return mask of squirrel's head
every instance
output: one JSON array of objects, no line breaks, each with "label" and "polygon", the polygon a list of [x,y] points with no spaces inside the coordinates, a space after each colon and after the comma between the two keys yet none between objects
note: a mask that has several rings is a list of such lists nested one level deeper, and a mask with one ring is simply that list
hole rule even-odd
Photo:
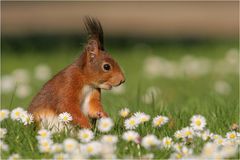
[{"label": "squirrel's head", "polygon": [[80,58],[81,60],[81,68],[84,73],[84,74],[88,76],[86,80],[89,83],[95,87],[103,89],[110,89],[114,86],[118,86],[123,83],[125,82],[125,78],[121,69],[118,64],[105,50],[103,44],[103,31],[100,22],[96,19],[95,19],[87,17],[85,19],[85,26],[89,36],[88,41],[86,45],[83,53]]}]

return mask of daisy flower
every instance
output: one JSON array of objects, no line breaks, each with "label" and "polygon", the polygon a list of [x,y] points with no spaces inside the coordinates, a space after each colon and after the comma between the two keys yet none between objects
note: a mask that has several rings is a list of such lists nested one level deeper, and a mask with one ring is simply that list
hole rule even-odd
[{"label": "daisy flower", "polygon": [[51,153],[58,153],[63,151],[63,145],[58,143],[54,143],[51,147]]},{"label": "daisy flower", "polygon": [[81,129],[78,134],[78,136],[81,141],[87,143],[85,142],[89,142],[94,138],[94,134],[91,130],[87,129]]},{"label": "daisy flower", "polygon": [[140,122],[139,119],[133,116],[125,120],[124,124],[126,129],[134,129],[138,126]]},{"label": "daisy flower", "polygon": [[192,154],[193,152],[194,151],[190,148],[185,147],[187,146],[183,146],[181,152],[183,156],[188,156]]},{"label": "daisy flower", "polygon": [[133,114],[135,115],[134,116],[138,119],[140,123],[142,123],[146,122],[150,120],[150,116],[146,114],[143,112],[137,112]]},{"label": "daisy flower", "polygon": [[230,159],[235,156],[238,155],[239,151],[239,145],[226,144],[219,149],[219,146],[218,149],[218,154],[216,160],[218,157],[218,159],[222,158],[220,159]]},{"label": "daisy flower", "polygon": [[186,127],[182,129],[182,134],[184,138],[193,138],[194,133],[193,129],[189,127]]},{"label": "daisy flower", "polygon": [[0,139],[1,139],[5,138],[6,132],[7,134],[7,129],[3,128],[0,128]]},{"label": "daisy flower", "polygon": [[117,159],[116,154],[115,155],[116,148],[115,144],[111,143],[107,143],[103,142],[102,144],[101,142],[102,147],[100,155],[102,159]]},{"label": "daisy flower", "polygon": [[11,154],[8,158],[8,160],[20,160],[21,158],[19,154],[15,153],[13,154]]},{"label": "daisy flower", "polygon": [[45,129],[42,129],[38,131],[38,135],[37,138],[38,140],[43,139],[51,138],[51,135],[50,131],[49,131]]},{"label": "daisy flower", "polygon": [[168,148],[169,149],[173,144],[172,138],[168,137],[164,137],[162,141],[163,147]]},{"label": "daisy flower", "polygon": [[0,142],[0,150],[3,151],[8,151],[8,149],[9,149],[7,144],[5,144],[1,139]]},{"label": "daisy flower", "polygon": [[23,84],[21,84],[17,86],[16,91],[15,93],[17,97],[21,99],[25,98],[31,94],[31,89],[29,85]]},{"label": "daisy flower", "polygon": [[220,138],[221,136],[217,134],[211,134],[210,137],[213,141],[214,140]]},{"label": "daisy flower", "polygon": [[239,138],[240,134],[234,131],[231,132],[229,132],[226,134],[226,138],[229,140],[236,140],[238,136]]},{"label": "daisy flower", "polygon": [[9,110],[5,109],[1,109],[3,110],[0,110],[0,122],[5,119],[8,118],[9,114]]},{"label": "daisy flower", "polygon": [[218,145],[214,143],[208,142],[206,143],[205,143],[204,147],[203,147],[201,155],[204,157],[209,158],[207,157],[211,157],[218,152]]},{"label": "daisy flower", "polygon": [[28,70],[20,68],[17,69],[16,69],[12,72],[12,76],[13,76],[17,84],[25,84],[29,82],[30,80],[30,75]]},{"label": "daisy flower", "polygon": [[70,113],[66,112],[62,112],[64,113],[59,114],[58,118],[60,122],[67,123],[71,121],[72,121],[72,117]]},{"label": "daisy flower", "polygon": [[63,145],[65,151],[69,153],[73,152],[77,147],[78,146],[78,142],[74,139],[70,138],[68,138],[64,140]]},{"label": "daisy flower", "polygon": [[218,138],[214,139],[214,143],[218,145],[223,145],[225,143],[226,139],[225,139],[220,136]]},{"label": "daisy flower", "polygon": [[158,139],[155,135],[145,135],[147,136],[143,137],[141,144],[144,148],[149,149],[153,147],[156,147],[160,145],[160,141]]},{"label": "daisy flower", "polygon": [[217,92],[217,93],[222,95],[226,95],[231,94],[229,93],[233,90],[232,89],[231,85],[227,82],[222,80],[219,80],[215,82],[214,87],[215,92]]},{"label": "daisy flower", "polygon": [[153,126],[156,127],[160,127],[167,123],[169,121],[168,117],[159,115],[160,116],[155,117],[153,120]]},{"label": "daisy flower", "polygon": [[211,138],[211,134],[209,130],[207,130],[202,132],[201,131],[200,137],[205,141]]},{"label": "daisy flower", "polygon": [[183,138],[183,135],[182,130],[178,130],[174,133],[174,137],[177,139]]},{"label": "daisy flower", "polygon": [[101,143],[100,143],[96,141],[92,141],[92,142],[85,144],[80,147],[82,153],[86,154],[86,156],[95,156],[100,154],[101,150]]},{"label": "daisy flower", "polygon": [[174,150],[179,153],[180,153],[183,145],[180,143],[176,143],[172,145]]},{"label": "daisy flower", "polygon": [[122,137],[124,140],[129,142],[130,141],[137,142],[138,138],[140,137],[138,133],[134,131],[126,131],[128,132],[124,132],[122,136]]},{"label": "daisy flower", "polygon": [[12,120],[20,120],[21,118],[22,113],[23,115],[24,109],[20,107],[16,107],[18,108],[13,109],[11,113],[11,115],[10,115]]},{"label": "daisy flower", "polygon": [[11,75],[1,75],[1,93],[4,94],[13,92],[16,86],[16,82],[13,76]]},{"label": "daisy flower", "polygon": [[35,77],[36,79],[44,81],[47,80],[51,77],[51,70],[49,66],[45,64],[39,64],[41,65],[36,66],[35,71]]},{"label": "daisy flower", "polygon": [[37,142],[40,143],[38,145],[40,152],[45,153],[49,153],[51,151],[51,147],[53,143],[51,139],[41,139]]},{"label": "daisy flower", "polygon": [[124,118],[125,118],[129,115],[130,111],[128,108],[124,108],[119,111],[119,115]]},{"label": "daisy flower", "polygon": [[117,143],[118,139],[118,137],[113,135],[103,135],[101,139],[101,142],[106,143],[113,144]]},{"label": "daisy flower", "polygon": [[206,120],[203,116],[199,115],[194,115],[191,119],[191,127],[195,130],[203,130],[206,125]]},{"label": "daisy flower", "polygon": [[182,159],[183,157],[182,153],[176,152],[178,153],[173,153],[171,154],[169,159]]},{"label": "daisy flower", "polygon": [[110,131],[114,124],[112,119],[110,118],[102,118],[98,121],[98,125],[97,126],[99,131],[103,132],[107,132]]},{"label": "daisy flower", "polygon": [[57,153],[56,155],[55,153],[53,157],[55,157],[52,159],[57,160],[66,160],[70,159],[69,155],[65,153]]},{"label": "daisy flower", "polygon": [[28,112],[24,111],[21,116],[21,122],[25,125],[27,125],[33,123],[33,115],[30,113],[26,113]]},{"label": "daisy flower", "polygon": [[81,147],[79,143],[79,148],[69,155],[70,154],[67,154],[71,157],[65,159],[68,160],[87,160],[86,156],[85,158],[82,152],[81,154],[80,146]]}]

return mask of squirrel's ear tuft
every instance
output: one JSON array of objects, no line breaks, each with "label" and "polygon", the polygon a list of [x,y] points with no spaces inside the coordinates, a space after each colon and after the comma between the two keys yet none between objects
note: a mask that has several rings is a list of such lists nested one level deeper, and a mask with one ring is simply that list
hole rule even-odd
[{"label": "squirrel's ear tuft", "polygon": [[99,50],[104,50],[104,35],[102,27],[100,22],[96,18],[92,18],[87,16],[84,18],[85,30],[87,31],[88,35],[88,44],[86,44],[92,46],[94,42],[94,45],[96,41]]},{"label": "squirrel's ear tuft", "polygon": [[99,49],[98,42],[95,40],[89,40],[85,48],[87,52],[87,53],[97,55],[99,51]]}]

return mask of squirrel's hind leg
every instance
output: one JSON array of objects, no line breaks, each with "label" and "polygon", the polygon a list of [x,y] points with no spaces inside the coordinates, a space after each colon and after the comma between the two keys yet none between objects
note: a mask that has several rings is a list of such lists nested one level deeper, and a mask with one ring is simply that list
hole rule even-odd
[{"label": "squirrel's hind leg", "polygon": [[37,126],[42,129],[42,128],[50,130],[53,133],[61,132],[67,129],[73,128],[72,127],[72,125],[68,124],[68,126],[67,126],[59,121],[58,116],[52,109],[47,109],[45,106],[45,108],[41,110],[37,110],[33,113],[35,122],[39,125]]}]

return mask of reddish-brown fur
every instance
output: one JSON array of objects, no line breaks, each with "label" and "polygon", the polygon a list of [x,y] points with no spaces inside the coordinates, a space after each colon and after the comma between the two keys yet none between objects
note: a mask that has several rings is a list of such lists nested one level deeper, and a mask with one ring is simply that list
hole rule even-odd
[{"label": "reddish-brown fur", "polygon": [[[124,82],[125,80],[124,76],[118,64],[114,61],[110,55],[103,51],[101,41],[98,36],[94,34],[90,35],[90,37],[86,46],[81,56],[77,59],[70,65],[61,71],[45,84],[38,94],[34,97],[29,107],[28,111],[33,114],[36,121],[39,122],[44,118],[50,116],[56,116],[63,112],[67,112],[71,114],[73,118],[73,123],[78,125],[84,128],[91,128],[88,117],[94,118],[107,117],[108,115],[103,109],[101,102],[101,89],[110,89],[114,86],[117,86]],[[90,97],[88,114],[84,115],[83,111],[81,106],[85,99],[83,93],[83,89],[85,86],[89,86],[93,88]],[[111,68],[109,71],[105,70],[103,66],[104,64],[108,64]],[[93,19],[89,20],[97,21]]]}]

